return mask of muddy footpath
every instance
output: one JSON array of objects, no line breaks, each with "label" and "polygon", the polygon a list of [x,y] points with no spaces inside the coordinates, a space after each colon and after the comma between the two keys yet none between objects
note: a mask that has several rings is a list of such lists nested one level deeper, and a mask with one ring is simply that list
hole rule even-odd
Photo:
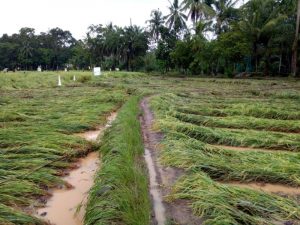
[{"label": "muddy footpath", "polygon": [[142,111],[142,115],[140,118],[145,149],[145,159],[148,169],[150,184],[150,192],[152,203],[152,225],[163,225],[170,223],[185,225],[200,225],[204,220],[193,215],[191,208],[188,206],[188,202],[183,200],[177,200],[170,202],[165,201],[165,197],[171,193],[171,188],[180,176],[183,175],[183,171],[173,168],[163,166],[158,162],[159,147],[158,149],[159,144],[163,138],[162,134],[152,130],[154,120],[154,116],[149,107],[149,98],[144,98],[140,104],[140,107]]}]

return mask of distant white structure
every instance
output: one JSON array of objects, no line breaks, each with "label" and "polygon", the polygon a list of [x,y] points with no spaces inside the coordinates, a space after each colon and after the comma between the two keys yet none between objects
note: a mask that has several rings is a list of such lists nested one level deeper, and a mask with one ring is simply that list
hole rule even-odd
[{"label": "distant white structure", "polygon": [[68,72],[68,69],[66,68],[63,70],[66,72]]},{"label": "distant white structure", "polygon": [[58,77],[58,86],[62,86],[60,74]]},{"label": "distant white structure", "polygon": [[94,67],[93,73],[94,71],[94,76],[100,76],[101,74],[101,68],[99,67]]},{"label": "distant white structure", "polygon": [[42,72],[42,66],[38,66],[37,70],[38,72]]},{"label": "distant white structure", "polygon": [[7,73],[8,72],[8,68],[6,68],[2,70],[4,71],[2,72]]},{"label": "distant white structure", "polygon": [[73,79],[73,81],[76,81],[76,76],[74,74]]},{"label": "distant white structure", "polygon": [[116,71],[120,71],[120,69],[118,68],[116,68]]}]

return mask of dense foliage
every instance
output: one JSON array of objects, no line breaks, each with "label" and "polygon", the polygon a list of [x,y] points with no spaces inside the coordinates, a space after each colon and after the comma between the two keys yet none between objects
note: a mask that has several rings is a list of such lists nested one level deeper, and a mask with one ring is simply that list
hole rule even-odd
[{"label": "dense foliage", "polygon": [[168,15],[164,16],[160,10],[153,10],[145,28],[132,25],[125,27],[120,27],[110,24],[106,26],[100,25],[91,25],[84,40],[75,40],[69,31],[64,31],[58,28],[52,29],[47,32],[36,35],[33,28],[22,28],[18,34],[8,35],[4,34],[0,39],[0,69],[7,68],[11,70],[19,69],[24,70],[30,69],[35,70],[39,65],[44,69],[61,69],[65,67],[72,67],[76,69],[86,69],[98,65],[106,70],[118,68],[135,71],[139,70],[167,72],[171,70],[186,74],[202,74],[211,75],[224,74],[228,76],[241,75],[283,75],[296,74],[299,57],[297,57],[299,37],[300,1],[297,8],[297,0],[253,0],[245,1],[223,0],[174,0],[170,5]]}]

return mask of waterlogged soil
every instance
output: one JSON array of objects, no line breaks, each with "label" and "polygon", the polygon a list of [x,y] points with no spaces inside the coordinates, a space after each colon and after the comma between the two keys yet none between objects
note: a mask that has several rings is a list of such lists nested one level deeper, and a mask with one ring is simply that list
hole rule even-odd
[{"label": "waterlogged soil", "polygon": [[111,126],[112,122],[116,119],[117,115],[118,114],[114,112],[109,116],[107,118],[107,122],[106,126],[97,126],[95,130],[91,130],[83,133],[79,133],[75,135],[78,136],[87,140],[87,141],[91,141],[93,142],[97,141],[97,138],[101,136],[101,133],[107,128]]},{"label": "waterlogged soil", "polygon": [[[67,187],[59,188],[55,189],[50,192],[51,196],[47,202],[46,206],[43,208],[37,209],[36,216],[37,216],[54,225],[82,225],[84,220],[85,210],[89,191],[92,187],[94,183],[94,177],[100,166],[100,156],[98,152],[94,152],[89,154],[85,157],[78,160],[76,169],[70,171],[68,176],[64,177],[63,180],[68,184]],[[88,141],[96,142],[105,130],[106,129],[111,126],[112,122],[116,119],[117,113],[113,113],[107,117],[107,125],[97,127],[97,130],[89,131],[75,135],[85,139]]]},{"label": "waterlogged soil", "polygon": [[152,201],[152,225],[163,225],[171,223],[173,224],[188,225],[198,225],[202,224],[203,220],[193,215],[191,208],[189,206],[189,202],[183,200],[165,201],[165,197],[169,195],[171,192],[172,187],[180,176],[183,175],[183,171],[175,168],[161,166],[158,160],[159,150],[159,144],[163,138],[162,134],[152,130],[154,120],[154,116],[149,107],[149,98],[144,98],[140,105],[143,114],[140,118],[145,148],[145,160],[148,168],[150,184],[150,193]]},{"label": "waterlogged soil", "polygon": [[256,190],[264,191],[264,192],[282,195],[295,196],[300,196],[300,188],[287,186],[285,185],[274,184],[264,183],[254,182],[248,183],[230,182],[231,183],[226,183],[228,184],[239,187],[244,188],[248,188]]},{"label": "waterlogged soil", "polygon": [[263,149],[259,148],[243,147],[230,146],[218,145],[210,145],[219,149],[231,150],[238,151],[255,151],[271,153],[278,152],[283,152],[285,151],[275,150]]},{"label": "waterlogged soil", "polygon": [[72,170],[69,175],[63,179],[66,182],[72,186],[71,188],[56,189],[51,192],[52,196],[47,203],[45,208],[38,209],[37,212],[40,218],[44,215],[43,219],[50,222],[51,224],[60,225],[82,225],[84,217],[85,210],[84,209],[87,202],[88,193],[94,182],[94,177],[100,165],[99,154],[95,152],[94,153],[90,153],[87,157],[80,159],[78,163],[78,169]]},{"label": "waterlogged soil", "polygon": [[152,198],[153,208],[154,213],[156,221],[158,225],[164,225],[166,222],[166,212],[165,207],[163,203],[162,194],[160,190],[159,189],[159,184],[157,180],[157,175],[156,170],[151,153],[149,149],[145,149],[145,160],[148,168],[150,183],[150,193]]}]

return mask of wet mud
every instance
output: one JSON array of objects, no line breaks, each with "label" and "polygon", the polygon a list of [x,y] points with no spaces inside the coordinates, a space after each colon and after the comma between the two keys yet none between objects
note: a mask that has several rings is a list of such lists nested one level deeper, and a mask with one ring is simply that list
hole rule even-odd
[{"label": "wet mud", "polygon": [[210,145],[212,146],[219,149],[231,150],[240,151],[251,151],[264,152],[268,153],[285,152],[280,150],[263,149],[259,148],[243,147],[230,146],[222,145]]},{"label": "wet mud", "polygon": [[299,196],[300,194],[300,188],[277,184],[263,183],[257,182],[245,183],[235,182],[231,182],[229,183],[225,183],[227,184],[239,187],[246,188],[263,191],[269,193],[284,195],[293,196]]},{"label": "wet mud", "polygon": [[150,193],[152,201],[153,214],[152,225],[176,224],[185,225],[197,225],[202,224],[203,220],[193,215],[191,208],[189,206],[189,202],[184,200],[173,200],[172,202],[166,201],[166,197],[170,194],[173,186],[179,177],[183,175],[183,171],[179,169],[169,167],[165,167],[160,164],[158,160],[159,150],[159,145],[164,136],[161,133],[153,131],[152,128],[154,120],[154,116],[149,107],[149,98],[144,98],[140,105],[143,114],[140,118],[145,149],[145,160],[148,168],[150,184]]},{"label": "wet mud", "polygon": [[113,112],[110,116],[107,117],[107,124],[104,126],[97,126],[95,130],[91,130],[83,133],[79,133],[75,135],[78,136],[87,140],[88,141],[96,142],[97,140],[101,135],[105,129],[111,126],[112,122],[116,119],[117,113]]}]

